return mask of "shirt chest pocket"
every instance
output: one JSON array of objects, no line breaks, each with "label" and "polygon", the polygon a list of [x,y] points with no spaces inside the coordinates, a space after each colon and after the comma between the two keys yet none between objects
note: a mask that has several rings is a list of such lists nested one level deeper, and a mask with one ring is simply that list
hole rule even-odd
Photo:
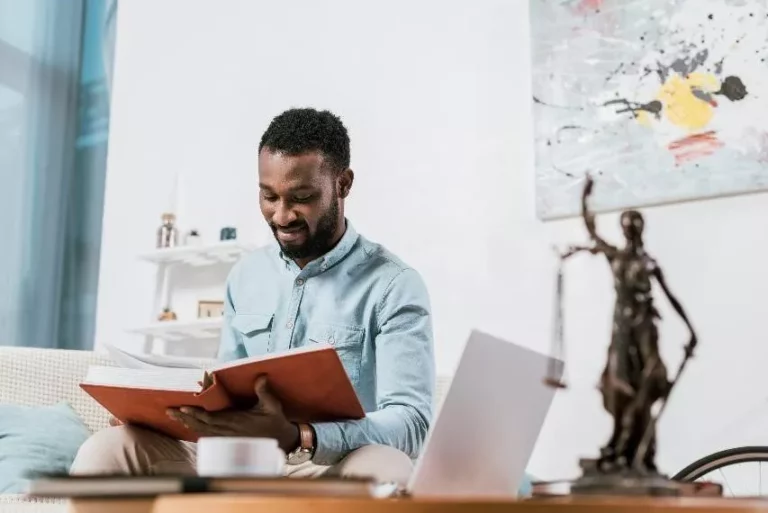
[{"label": "shirt chest pocket", "polygon": [[320,324],[313,324],[308,330],[308,338],[310,343],[321,344],[327,344],[334,347],[351,381],[354,385],[358,385],[363,349],[363,345],[365,330],[361,328],[334,325]]},{"label": "shirt chest pocket", "polygon": [[256,356],[270,352],[272,348],[270,342],[273,323],[273,315],[258,314],[236,314],[231,321],[231,327],[239,333],[246,351],[249,356]]}]

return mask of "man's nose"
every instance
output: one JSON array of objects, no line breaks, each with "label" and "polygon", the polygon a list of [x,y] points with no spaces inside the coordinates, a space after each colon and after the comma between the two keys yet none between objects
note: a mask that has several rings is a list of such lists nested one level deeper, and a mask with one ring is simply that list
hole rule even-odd
[{"label": "man's nose", "polygon": [[286,226],[296,221],[298,218],[295,211],[288,205],[284,202],[279,202],[272,218],[273,223],[279,226]]}]

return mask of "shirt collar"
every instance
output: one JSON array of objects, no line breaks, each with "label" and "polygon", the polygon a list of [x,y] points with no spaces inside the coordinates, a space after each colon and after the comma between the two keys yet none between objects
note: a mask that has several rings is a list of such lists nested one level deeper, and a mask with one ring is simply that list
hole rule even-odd
[{"label": "shirt collar", "polygon": [[342,237],[333,249],[306,265],[305,268],[300,270],[293,260],[285,256],[280,249],[279,244],[277,244],[277,253],[282,260],[290,269],[303,274],[319,274],[331,268],[345,258],[351,251],[358,240],[359,235],[349,221],[345,218],[346,229]]}]

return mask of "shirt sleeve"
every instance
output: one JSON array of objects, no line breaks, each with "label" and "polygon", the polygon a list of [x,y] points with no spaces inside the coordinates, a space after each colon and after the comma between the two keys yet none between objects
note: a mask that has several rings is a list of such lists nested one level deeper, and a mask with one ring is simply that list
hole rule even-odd
[{"label": "shirt sleeve", "polygon": [[227,362],[243,358],[247,356],[240,334],[231,326],[232,319],[235,313],[233,299],[233,287],[236,282],[235,276],[239,266],[235,266],[227,279],[224,303],[224,314],[223,323],[217,357],[219,361]]},{"label": "shirt sleeve", "polygon": [[332,466],[352,451],[366,445],[381,444],[397,448],[412,458],[418,457],[432,418],[435,371],[432,322],[428,293],[420,275],[414,269],[404,269],[391,281],[378,305],[377,314],[378,331],[374,339],[376,364],[377,411],[369,412],[364,419],[349,421],[312,423],[316,436],[316,447],[313,463]]}]

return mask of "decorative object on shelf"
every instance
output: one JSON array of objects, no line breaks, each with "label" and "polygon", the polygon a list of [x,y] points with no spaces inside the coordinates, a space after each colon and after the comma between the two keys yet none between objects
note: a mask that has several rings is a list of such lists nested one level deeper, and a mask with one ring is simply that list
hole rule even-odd
[{"label": "decorative object on shelf", "polygon": [[224,313],[224,303],[225,302],[221,301],[202,300],[198,302],[198,318],[216,318],[223,317]]},{"label": "decorative object on shelf", "polygon": [[164,213],[162,216],[162,225],[158,228],[156,246],[158,248],[167,248],[176,247],[178,244],[178,230],[175,225],[176,218],[173,213]]},{"label": "decorative object on shelf", "polygon": [[185,238],[185,245],[190,246],[202,246],[202,239],[198,231],[193,229],[188,232]]},{"label": "decorative object on shelf", "polygon": [[[613,329],[606,362],[600,383],[604,406],[613,419],[614,430],[608,442],[601,450],[599,459],[581,460],[582,476],[571,485],[571,494],[653,495],[681,495],[680,484],[661,474],[655,464],[656,442],[655,426],[666,406],[670,392],[679,379],[697,344],[696,335],[681,305],[668,288],[661,269],[645,250],[643,243],[644,219],[639,212],[632,210],[624,211],[619,218],[626,243],[623,248],[614,247],[597,234],[594,213],[589,210],[587,203],[594,183],[588,174],[581,198],[581,211],[591,244],[584,246],[572,246],[560,256],[561,262],[557,277],[557,296],[553,351],[562,360],[563,345],[562,312],[561,304],[563,289],[562,267],[564,260],[582,251],[605,256],[612,272],[616,296],[613,318]],[[656,323],[659,315],[653,302],[652,280],[657,282],[676,312],[688,327],[690,339],[684,350],[684,357],[674,377],[670,382],[658,348],[658,333]],[[545,382],[550,386],[564,388],[564,383],[548,375]],[[661,403],[655,417],[653,411],[657,403]]]},{"label": "decorative object on shelf", "polygon": [[[192,287],[201,285],[193,277],[208,273],[208,266],[220,268],[233,265],[245,255],[258,248],[259,244],[238,240],[235,227],[225,227],[222,240],[218,240],[215,226],[212,240],[208,233],[204,238],[198,227],[191,223],[183,230],[178,230],[177,219],[189,219],[181,205],[180,186],[174,186],[175,198],[161,210],[170,214],[163,215],[163,230],[158,233],[158,246],[138,255],[139,259],[156,265],[154,284],[154,297],[151,302],[149,318],[146,324],[128,328],[127,332],[142,336],[144,345],[143,352],[168,354],[176,343],[193,340],[205,343],[205,349],[197,346],[192,351],[209,353],[220,339],[223,322],[223,306],[221,302],[207,302],[198,309],[199,318],[192,317],[179,320],[171,308],[162,308],[175,304],[173,289],[178,286],[188,286],[190,278]],[[219,276],[221,280],[217,287],[224,288],[223,274],[216,272],[211,276]],[[187,267],[176,275],[177,268]]]},{"label": "decorative object on shelf", "polygon": [[237,237],[237,231],[235,227],[223,227],[220,232],[220,241],[231,240],[235,240]]},{"label": "decorative object on shelf", "polygon": [[158,320],[163,322],[168,321],[176,321],[177,317],[176,313],[172,311],[169,307],[166,307],[158,317]]},{"label": "decorative object on shelf", "polygon": [[639,2],[596,0],[549,1],[529,0],[532,56],[532,102],[534,121],[536,211],[543,220],[579,215],[579,184],[586,170],[593,170],[602,192],[593,198],[594,211],[616,210],[767,190],[768,180],[765,169],[768,158],[768,95],[762,94],[768,75],[765,35],[768,31],[765,0],[660,0]]}]

